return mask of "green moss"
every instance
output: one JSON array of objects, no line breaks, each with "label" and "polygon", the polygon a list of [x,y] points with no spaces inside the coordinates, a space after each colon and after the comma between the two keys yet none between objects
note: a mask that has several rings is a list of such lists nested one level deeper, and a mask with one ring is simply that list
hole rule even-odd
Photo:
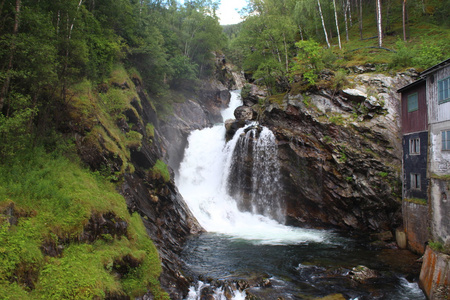
[{"label": "green moss", "polygon": [[127,138],[127,146],[130,148],[139,149],[142,145],[142,138],[143,136],[139,132],[131,130],[131,131],[126,134]]},{"label": "green moss", "polygon": [[149,123],[146,126],[146,133],[149,139],[150,138],[154,138],[155,134],[155,128],[153,124]]},{"label": "green moss", "polygon": [[379,172],[378,175],[379,176],[383,178],[387,177],[388,175],[388,173],[386,172]]},{"label": "green moss", "polygon": [[329,117],[329,121],[334,124],[337,125],[343,125],[345,121],[344,117],[340,114],[334,113]]},{"label": "green moss", "polygon": [[170,174],[167,166],[163,161],[159,160],[157,160],[157,161],[151,170],[154,176],[164,178],[162,179],[166,182],[170,181]]},{"label": "green moss", "polygon": [[450,245],[445,246],[442,242],[438,241],[434,241],[430,240],[428,244],[430,247],[432,249],[437,252],[440,252],[445,254],[450,255]]},{"label": "green moss", "polygon": [[273,95],[269,97],[270,104],[271,103],[275,103],[281,106],[283,104],[283,100],[286,94],[287,93],[282,93],[284,94]]},{"label": "green moss", "polygon": [[450,181],[450,175],[446,174],[448,175],[438,175],[433,173],[430,177],[434,179],[436,179],[446,181]]},{"label": "green moss", "polygon": [[423,205],[427,205],[427,200],[418,198],[405,198],[404,201],[405,201],[416,204]]},{"label": "green moss", "polygon": [[[104,298],[109,295],[127,295],[131,297],[142,296],[149,288],[157,299],[169,299],[161,289],[158,279],[161,269],[157,250],[148,236],[139,215],[129,215],[124,198],[116,192],[114,185],[106,181],[105,178],[80,167],[78,163],[57,155],[47,154],[39,148],[32,153],[18,156],[7,165],[0,165],[0,299],[81,299]],[[92,215],[111,213],[128,224],[126,234],[119,237],[111,234],[90,244],[83,243],[79,238]],[[64,244],[61,255],[54,257],[45,256],[43,243]],[[18,220],[17,225],[9,225],[7,211],[13,211]],[[126,265],[124,257],[128,257],[135,263]],[[122,264],[122,268],[117,269],[116,264]],[[34,289],[29,285],[31,280]]]}]

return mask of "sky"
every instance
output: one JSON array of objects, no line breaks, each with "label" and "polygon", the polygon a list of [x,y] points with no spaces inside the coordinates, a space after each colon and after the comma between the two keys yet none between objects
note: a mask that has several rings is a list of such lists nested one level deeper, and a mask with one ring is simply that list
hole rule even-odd
[{"label": "sky", "polygon": [[217,10],[217,14],[220,20],[220,24],[223,25],[236,24],[242,21],[238,12],[240,10],[247,5],[246,0],[221,0],[221,2],[218,12]]}]

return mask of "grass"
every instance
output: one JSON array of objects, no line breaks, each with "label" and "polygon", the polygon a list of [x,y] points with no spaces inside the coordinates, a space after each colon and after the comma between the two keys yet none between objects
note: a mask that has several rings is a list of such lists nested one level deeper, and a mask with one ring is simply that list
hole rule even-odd
[{"label": "grass", "polygon": [[[39,148],[27,154],[19,155],[8,164],[0,165],[0,299],[81,299],[104,298],[108,295],[127,295],[131,297],[141,296],[150,288],[157,299],[169,299],[161,289],[158,280],[161,268],[157,250],[148,236],[139,215],[129,215],[124,198],[116,192],[114,186],[102,177],[80,167],[78,163],[56,154],[48,154]],[[122,236],[105,236],[89,244],[82,241],[80,237],[93,214],[106,214],[113,213],[116,220],[122,220],[128,224],[126,234]],[[49,257],[42,247],[45,242],[52,242],[63,247],[61,255]],[[17,224],[8,222],[12,211],[17,220]],[[128,257],[134,264],[125,265],[124,257]]]},{"label": "grass", "polygon": [[161,178],[166,182],[170,181],[170,174],[167,165],[162,161],[161,160],[157,160],[157,161],[153,167],[152,170],[153,175],[157,178]]}]

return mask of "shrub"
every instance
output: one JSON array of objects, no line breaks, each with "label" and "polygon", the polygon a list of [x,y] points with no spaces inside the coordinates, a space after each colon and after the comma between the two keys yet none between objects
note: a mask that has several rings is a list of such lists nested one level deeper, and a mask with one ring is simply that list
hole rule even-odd
[{"label": "shrub", "polygon": [[424,43],[420,49],[419,48],[417,52],[413,59],[413,64],[418,67],[424,69],[425,69],[434,65],[442,61],[444,57],[442,48],[437,45],[435,45],[428,43]]},{"label": "shrub", "polygon": [[307,80],[310,85],[315,85],[318,77],[319,72],[324,68],[323,56],[324,52],[322,47],[318,43],[313,40],[307,40],[303,41],[300,41],[295,44],[298,49],[297,56],[294,58],[295,62],[290,71],[291,80],[295,75],[301,74],[305,80]]},{"label": "shrub", "polygon": [[415,55],[415,50],[414,50],[410,47],[408,47],[404,41],[400,40],[399,39],[396,43],[396,47],[397,51],[396,53],[392,55],[392,59],[391,63],[390,63],[392,67],[408,67],[412,65],[413,59]]}]

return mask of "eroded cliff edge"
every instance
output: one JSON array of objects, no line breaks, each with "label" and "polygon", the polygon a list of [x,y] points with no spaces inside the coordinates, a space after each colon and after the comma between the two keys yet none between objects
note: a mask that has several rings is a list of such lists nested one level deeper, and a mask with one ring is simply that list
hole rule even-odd
[{"label": "eroded cliff edge", "polygon": [[[390,76],[372,73],[348,75],[348,88],[338,89],[319,88],[301,92],[289,92],[282,99],[270,97],[270,103],[266,101],[265,109],[260,121],[275,133],[279,146],[279,157],[282,169],[283,195],[287,208],[286,216],[289,224],[299,226],[326,228],[339,228],[352,231],[391,231],[402,224],[401,217],[401,149],[400,124],[400,101],[397,89],[412,81],[416,74],[412,71]],[[257,105],[255,99],[264,99],[264,93],[258,92],[255,88],[246,87],[249,91],[245,100],[246,105]]]}]

